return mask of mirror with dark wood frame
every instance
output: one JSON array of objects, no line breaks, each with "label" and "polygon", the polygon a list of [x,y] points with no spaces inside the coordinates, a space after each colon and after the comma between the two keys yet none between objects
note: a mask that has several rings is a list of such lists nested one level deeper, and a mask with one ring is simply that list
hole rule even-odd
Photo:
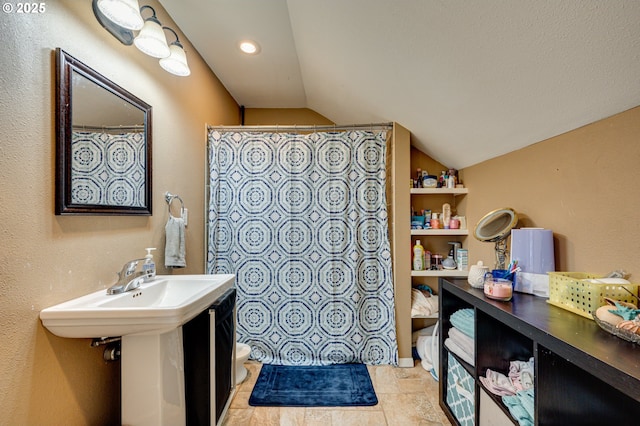
[{"label": "mirror with dark wood frame", "polygon": [[59,215],[152,215],[151,119],[152,107],[59,48],[56,51],[56,190],[55,213]]}]

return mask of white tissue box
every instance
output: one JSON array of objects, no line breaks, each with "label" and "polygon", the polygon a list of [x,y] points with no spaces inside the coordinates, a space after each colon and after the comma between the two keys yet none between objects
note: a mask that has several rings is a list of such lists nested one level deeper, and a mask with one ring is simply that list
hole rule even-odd
[{"label": "white tissue box", "polygon": [[537,296],[549,298],[549,278],[548,274],[542,274],[523,272],[517,272],[516,275],[514,290],[518,292],[533,294]]}]

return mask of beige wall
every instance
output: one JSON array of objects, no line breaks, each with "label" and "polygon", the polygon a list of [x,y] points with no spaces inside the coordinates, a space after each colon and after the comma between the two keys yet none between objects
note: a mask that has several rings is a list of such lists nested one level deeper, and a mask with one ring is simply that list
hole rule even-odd
[{"label": "beige wall", "polygon": [[410,315],[411,307],[411,255],[406,255],[408,247],[410,254],[411,246],[410,223],[410,195],[408,189],[408,184],[411,173],[406,166],[411,160],[410,134],[409,130],[396,123],[393,129],[392,145],[387,158],[387,168],[391,167],[391,173],[386,172],[391,181],[391,188],[389,213],[393,270],[396,323],[399,365],[406,367],[412,365],[411,342],[412,320]]},{"label": "beige wall", "polygon": [[[556,250],[556,270],[587,272],[604,274],[614,269],[623,268],[630,273],[633,281],[640,282],[640,224],[638,220],[640,208],[640,142],[640,106],[630,110],[514,152],[465,169],[464,178],[469,190],[466,209],[470,225],[474,225],[485,214],[497,208],[513,207],[522,219],[521,225],[541,227],[553,230]],[[481,260],[494,265],[493,244],[480,242],[468,236],[470,264]]]},{"label": "beige wall", "polygon": [[[164,226],[167,216],[163,192],[168,191],[182,195],[191,215],[187,232],[187,268],[176,273],[203,273],[203,210],[205,147],[205,123],[234,125],[239,123],[238,106],[183,36],[192,73],[187,79],[173,76],[161,70],[156,60],[141,53],[134,47],[122,45],[99,25],[92,14],[91,1],[59,0],[46,3],[46,12],[39,15],[2,14],[0,21],[3,47],[0,51],[1,74],[0,157],[0,236],[0,342],[0,424],[52,425],[115,424],[119,423],[119,363],[106,364],[102,359],[102,349],[89,348],[90,340],[57,338],[43,328],[38,316],[42,308],[109,286],[124,261],[144,255],[144,247],[158,247],[159,273],[167,273],[163,266]],[[60,47],[151,105],[153,110],[153,217],[63,217],[54,215],[54,85],[55,79],[53,50]],[[158,12],[158,17],[165,24],[177,30],[157,1],[148,1]]]}]

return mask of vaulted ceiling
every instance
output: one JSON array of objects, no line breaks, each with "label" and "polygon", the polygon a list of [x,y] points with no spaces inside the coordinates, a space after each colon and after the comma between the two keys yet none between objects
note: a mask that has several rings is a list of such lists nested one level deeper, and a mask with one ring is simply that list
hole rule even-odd
[{"label": "vaulted ceiling", "polygon": [[[640,0],[198,0],[159,0],[238,103],[248,108],[311,108],[338,124],[359,124],[395,121],[411,130],[414,145],[447,166],[461,169],[640,105]],[[240,52],[237,44],[247,38],[258,42],[261,49],[258,55],[248,56]]]}]

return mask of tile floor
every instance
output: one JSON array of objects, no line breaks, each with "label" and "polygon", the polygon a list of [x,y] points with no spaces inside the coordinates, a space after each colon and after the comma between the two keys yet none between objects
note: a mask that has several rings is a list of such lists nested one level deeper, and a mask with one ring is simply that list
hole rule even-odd
[{"label": "tile floor", "polygon": [[272,425],[311,426],[315,425],[328,426],[349,426],[354,425],[379,426],[412,426],[451,425],[438,405],[438,383],[418,364],[412,368],[400,368],[388,366],[369,366],[369,371],[379,402],[376,406],[366,407],[339,407],[317,408],[279,407],[252,407],[247,404],[261,367],[260,363],[250,361],[245,364],[248,371],[247,379],[239,386],[225,419],[224,426],[268,426]]}]

